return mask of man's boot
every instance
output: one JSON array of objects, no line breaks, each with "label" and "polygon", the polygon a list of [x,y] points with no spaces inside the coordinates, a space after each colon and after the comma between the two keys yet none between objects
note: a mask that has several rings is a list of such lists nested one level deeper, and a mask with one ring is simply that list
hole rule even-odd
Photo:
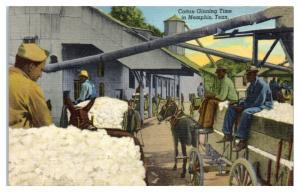
[{"label": "man's boot", "polygon": [[223,138],[221,140],[217,141],[216,142],[216,143],[220,143],[229,142],[233,140],[233,139],[232,135],[228,134],[225,134]]},{"label": "man's boot", "polygon": [[233,150],[234,152],[238,152],[241,151],[241,150],[246,148],[247,146],[247,140],[243,140],[245,139],[241,140],[240,140],[238,144],[237,144]]}]

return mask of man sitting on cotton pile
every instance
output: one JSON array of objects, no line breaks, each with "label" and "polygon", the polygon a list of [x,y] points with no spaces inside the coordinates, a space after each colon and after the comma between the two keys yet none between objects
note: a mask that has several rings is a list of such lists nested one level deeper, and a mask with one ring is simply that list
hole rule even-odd
[{"label": "man sitting on cotton pile", "polygon": [[9,68],[9,126],[15,128],[20,128],[39,127],[46,126],[52,124],[52,118],[49,110],[46,103],[44,94],[41,88],[36,82],[41,76],[44,68],[47,57],[46,51],[41,48],[37,45],[32,43],[28,44],[22,43],[18,49],[16,57],[15,65]]},{"label": "man sitting on cotton pile", "polygon": [[240,140],[236,147],[234,151],[239,151],[246,148],[252,116],[252,114],[259,112],[264,109],[271,109],[273,106],[273,101],[271,91],[269,85],[261,78],[257,77],[258,69],[252,66],[246,72],[246,76],[247,80],[250,84],[246,92],[247,96],[244,102],[241,102],[237,105],[233,105],[229,106],[224,119],[223,130],[224,138],[216,143],[220,143],[232,140],[232,127],[236,118],[239,113],[241,113],[241,116],[237,131],[236,136]]}]

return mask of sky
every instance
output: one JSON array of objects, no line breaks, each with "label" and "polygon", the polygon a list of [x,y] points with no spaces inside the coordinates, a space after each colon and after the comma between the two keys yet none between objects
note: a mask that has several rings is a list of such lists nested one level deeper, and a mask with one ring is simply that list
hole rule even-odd
[{"label": "sky", "polygon": [[[257,7],[252,6],[237,7],[239,6],[229,7],[223,6],[216,7],[212,6],[206,7],[166,7],[142,6],[144,7],[137,7],[142,11],[145,18],[145,22],[154,25],[162,31],[164,31],[164,21],[174,15],[176,15],[183,19],[190,28],[193,29],[219,22],[224,21],[223,15],[228,19],[245,14],[254,13],[268,8],[261,6]],[[238,55],[250,58],[252,57],[252,38],[250,37],[223,39],[215,40],[212,35],[199,39],[200,41],[205,47]],[[187,57],[201,66],[202,66],[210,62],[209,61],[205,54],[186,49],[185,53]],[[283,62],[285,59],[285,55],[279,42],[272,52],[267,61],[268,62],[276,64]],[[263,23],[239,28],[239,31],[273,28],[275,27],[275,21],[268,21]],[[258,57],[262,60],[274,40],[269,40],[267,41],[259,41],[258,49],[259,51]],[[111,10],[111,7],[96,7],[108,14]],[[189,19],[188,15],[198,16],[198,18]],[[211,19],[200,19],[201,15],[203,17],[211,17]],[[222,58],[213,56],[214,60],[218,60]],[[196,41],[191,41],[187,43],[197,44]],[[221,18],[216,19],[216,15],[223,16]]]}]

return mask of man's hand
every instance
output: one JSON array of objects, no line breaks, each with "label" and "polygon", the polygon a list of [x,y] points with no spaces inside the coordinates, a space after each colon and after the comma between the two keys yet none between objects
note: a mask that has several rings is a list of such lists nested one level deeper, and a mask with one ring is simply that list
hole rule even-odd
[{"label": "man's hand", "polygon": [[52,112],[52,107],[51,100],[50,99],[46,101],[47,106],[50,112],[51,110]]},{"label": "man's hand", "polygon": [[214,94],[210,93],[206,93],[205,96],[205,98],[209,99],[213,99],[215,96]]},{"label": "man's hand", "polygon": [[244,109],[243,107],[237,106],[232,106],[235,110],[237,113],[241,113]]}]

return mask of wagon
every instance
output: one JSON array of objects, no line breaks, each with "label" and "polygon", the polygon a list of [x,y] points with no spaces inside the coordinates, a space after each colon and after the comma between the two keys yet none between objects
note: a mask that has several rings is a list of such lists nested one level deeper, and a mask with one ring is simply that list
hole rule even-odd
[{"label": "wagon", "polygon": [[92,131],[96,131],[98,129],[102,129],[106,130],[107,134],[112,137],[118,137],[116,138],[125,137],[129,137],[133,139],[135,145],[139,147],[141,155],[140,158],[144,165],[146,173],[145,176],[145,182],[148,186],[147,175],[147,171],[145,166],[145,162],[143,149],[142,145],[137,137],[130,133],[124,130],[120,130],[119,128],[111,128],[113,127],[107,128],[98,128],[93,125],[93,122],[94,118],[92,117],[91,121],[88,116],[88,113],[91,109],[95,102],[96,98],[93,99],[88,102],[88,104],[83,107],[79,108],[75,108],[69,96],[69,91],[65,91],[64,94],[64,103],[70,112],[69,124],[75,126],[80,129],[87,129]]},{"label": "wagon", "polygon": [[220,175],[230,174],[229,175],[228,185],[237,185],[241,186],[258,185],[293,185],[293,125],[259,117],[254,115],[252,119],[250,135],[247,148],[242,150],[239,152],[233,152],[234,141],[221,144],[215,142],[223,137],[222,128],[224,117],[227,110],[219,111],[219,108],[215,117],[214,130],[210,132],[205,132],[200,129],[198,131],[198,135],[204,135],[205,139],[204,143],[202,144],[198,142],[198,146],[192,149],[189,155],[189,165],[188,170],[190,177],[191,185],[203,185],[203,183],[205,172],[214,171],[218,171]]}]

